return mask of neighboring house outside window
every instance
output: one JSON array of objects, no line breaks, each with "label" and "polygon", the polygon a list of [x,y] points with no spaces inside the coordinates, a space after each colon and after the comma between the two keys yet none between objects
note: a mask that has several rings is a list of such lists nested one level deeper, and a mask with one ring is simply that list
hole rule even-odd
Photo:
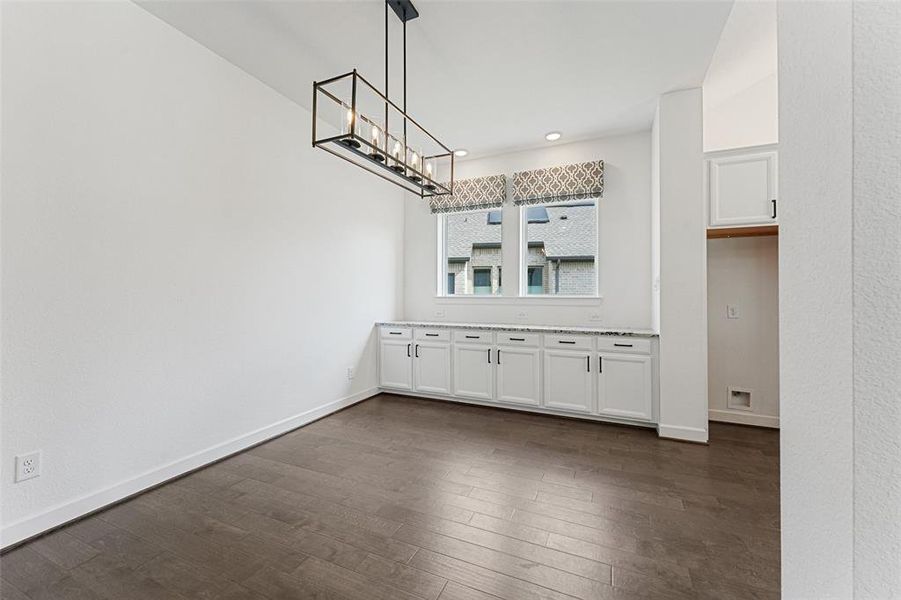
[{"label": "neighboring house outside window", "polygon": [[491,268],[478,268],[473,271],[474,275],[473,279],[474,291],[475,294],[492,294],[491,275]]},{"label": "neighboring house outside window", "polygon": [[[593,296],[597,294],[597,207],[595,199],[565,203],[523,207],[527,243],[524,274],[526,281],[523,291],[530,295]],[[502,288],[502,250],[501,245],[502,209],[445,214],[445,255],[448,275],[446,295],[474,294],[500,295]]]}]

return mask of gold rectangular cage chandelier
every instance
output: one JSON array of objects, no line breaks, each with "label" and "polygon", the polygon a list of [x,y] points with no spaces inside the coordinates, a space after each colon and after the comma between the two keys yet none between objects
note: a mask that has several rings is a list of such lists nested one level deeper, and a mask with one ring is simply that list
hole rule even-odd
[{"label": "gold rectangular cage chandelier", "polygon": [[[355,70],[313,84],[312,122],[312,145],[357,165],[423,198],[452,194],[454,178],[454,153],[406,113],[406,22],[420,16],[410,0],[385,0],[385,82],[384,94]],[[389,6],[403,23],[403,104],[399,106],[388,97],[388,26]]]}]

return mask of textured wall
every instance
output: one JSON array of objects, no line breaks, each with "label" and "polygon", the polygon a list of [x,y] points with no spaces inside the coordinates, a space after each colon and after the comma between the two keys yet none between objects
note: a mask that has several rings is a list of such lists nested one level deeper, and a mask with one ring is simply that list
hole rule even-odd
[{"label": "textured wall", "polygon": [[[3,526],[38,518],[50,511],[99,494],[292,417],[376,385],[373,321],[401,316],[403,200],[396,188],[309,146],[310,113],[130,2],[3,3],[2,220]],[[12,476],[13,454],[43,450],[42,477],[16,484]],[[358,368],[353,382],[345,377],[349,366]]]},{"label": "textured wall", "polygon": [[854,584],[855,600],[901,598],[901,2],[867,2],[854,5],[853,83],[854,87],[853,273],[854,373]]},{"label": "textured wall", "polygon": [[779,266],[780,327],[782,563],[782,589],[785,600],[833,598],[852,599],[853,490],[852,228],[852,183],[851,3],[783,2],[779,4],[780,241]]}]

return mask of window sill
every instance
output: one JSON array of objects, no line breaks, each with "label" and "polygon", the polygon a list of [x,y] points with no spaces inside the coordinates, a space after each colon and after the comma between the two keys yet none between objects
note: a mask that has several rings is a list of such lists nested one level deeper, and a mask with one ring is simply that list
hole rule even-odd
[{"label": "window sill", "polygon": [[472,304],[510,305],[525,304],[535,304],[581,306],[595,306],[603,302],[603,296],[562,296],[548,295],[514,296],[466,295],[452,295],[448,296],[436,295],[435,300],[436,304],[455,304],[459,303]]}]

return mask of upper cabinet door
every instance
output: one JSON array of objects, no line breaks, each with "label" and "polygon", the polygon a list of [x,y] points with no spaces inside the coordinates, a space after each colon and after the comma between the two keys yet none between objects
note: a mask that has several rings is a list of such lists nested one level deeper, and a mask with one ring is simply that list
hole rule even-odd
[{"label": "upper cabinet door", "polygon": [[546,349],[544,355],[544,406],[556,409],[586,413],[593,412],[592,391],[591,354],[586,352],[551,349]]},{"label": "upper cabinet door", "polygon": [[486,400],[491,400],[493,396],[493,355],[492,347],[488,345],[454,343],[454,394],[459,397]]},{"label": "upper cabinet door", "polygon": [[451,377],[451,347],[449,343],[418,341],[414,342],[414,382],[416,391],[429,393],[450,395],[451,391],[450,381]]},{"label": "upper cabinet door", "polygon": [[709,204],[709,227],[720,227],[758,225],[772,225],[777,223],[777,152],[773,150],[742,153],[731,153],[720,155],[709,155],[707,159],[707,192]]},{"label": "upper cabinet door", "polygon": [[408,390],[412,390],[412,344],[409,339],[381,339],[380,343],[379,364],[379,379],[381,387]]}]

